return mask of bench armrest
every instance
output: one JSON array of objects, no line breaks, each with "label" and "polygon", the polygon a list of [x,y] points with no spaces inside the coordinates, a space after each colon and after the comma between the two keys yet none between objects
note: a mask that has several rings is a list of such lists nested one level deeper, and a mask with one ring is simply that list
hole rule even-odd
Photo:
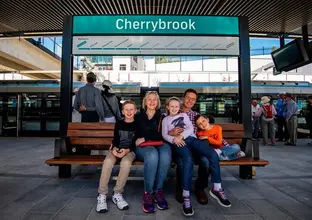
[{"label": "bench armrest", "polygon": [[242,149],[248,157],[252,157],[257,160],[258,159],[259,159],[260,152],[259,151],[259,139],[248,137],[243,137],[242,140]]},{"label": "bench armrest", "polygon": [[60,137],[55,139],[54,150],[54,158],[59,158],[64,155],[68,155],[67,147],[68,139],[67,137]]}]

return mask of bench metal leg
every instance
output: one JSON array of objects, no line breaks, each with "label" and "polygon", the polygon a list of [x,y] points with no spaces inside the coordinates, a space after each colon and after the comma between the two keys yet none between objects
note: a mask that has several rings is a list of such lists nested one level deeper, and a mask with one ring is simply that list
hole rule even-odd
[{"label": "bench metal leg", "polygon": [[242,179],[252,179],[252,166],[241,165],[240,167],[239,165],[239,177]]},{"label": "bench metal leg", "polygon": [[58,174],[59,178],[70,178],[71,176],[71,165],[59,165],[59,169]]}]

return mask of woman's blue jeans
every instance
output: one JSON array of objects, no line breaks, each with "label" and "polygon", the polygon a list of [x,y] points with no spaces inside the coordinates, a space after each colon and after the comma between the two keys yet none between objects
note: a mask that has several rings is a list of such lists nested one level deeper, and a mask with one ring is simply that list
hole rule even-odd
[{"label": "woman's blue jeans", "polygon": [[137,159],[144,162],[144,183],[145,191],[151,193],[156,190],[163,189],[163,184],[167,176],[167,174],[171,164],[171,149],[169,144],[165,143],[164,145],[155,147],[153,146],[140,147],[136,147],[135,152]]}]

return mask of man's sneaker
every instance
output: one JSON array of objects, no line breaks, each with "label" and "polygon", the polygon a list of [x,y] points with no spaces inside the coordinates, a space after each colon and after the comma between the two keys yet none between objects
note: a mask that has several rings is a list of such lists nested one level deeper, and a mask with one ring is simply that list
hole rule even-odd
[{"label": "man's sneaker", "polygon": [[157,208],[161,210],[165,210],[169,208],[168,205],[168,204],[164,196],[164,192],[162,190],[158,190],[154,195],[154,200],[157,204]]},{"label": "man's sneaker", "polygon": [[151,194],[152,193],[146,192],[144,192],[142,200],[142,208],[145,213],[153,213],[157,210],[156,209],[154,205],[153,198]]},{"label": "man's sneaker", "polygon": [[215,199],[216,199],[221,206],[226,207],[231,207],[231,203],[229,201],[226,197],[225,193],[223,189],[221,189],[218,191],[217,191],[212,188],[210,191],[210,195]]},{"label": "man's sneaker", "polygon": [[191,201],[190,197],[184,197],[183,208],[183,214],[186,216],[193,216],[194,214],[194,209],[192,208]]},{"label": "man's sneaker", "polygon": [[112,199],[113,203],[117,205],[118,209],[123,210],[127,210],[129,209],[129,205],[128,204],[124,199],[122,195],[123,194],[117,193],[115,193],[112,197]]},{"label": "man's sneaker", "polygon": [[97,198],[97,204],[96,211],[100,213],[106,213],[108,209],[107,210],[107,206],[106,195],[100,194],[99,194]]}]

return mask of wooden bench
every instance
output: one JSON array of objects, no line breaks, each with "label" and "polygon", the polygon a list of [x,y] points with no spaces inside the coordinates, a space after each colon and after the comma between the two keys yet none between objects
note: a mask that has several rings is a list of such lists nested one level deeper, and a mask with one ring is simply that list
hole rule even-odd
[{"label": "wooden bench", "polygon": [[[108,150],[113,138],[114,123],[69,123],[68,126],[67,137],[61,138],[57,138],[55,141],[54,158],[46,160],[46,164],[59,167],[59,177],[66,178],[71,176],[71,164],[92,165],[102,165],[105,155],[78,155],[76,154],[79,148],[86,148],[96,150]],[[246,158],[242,158],[232,161],[220,161],[220,165],[227,166],[240,165],[240,178],[252,178],[252,166],[264,166],[269,164],[268,161],[259,159],[259,146],[256,141],[249,138],[245,138],[244,126],[240,124],[222,124],[224,140],[225,138],[230,144],[235,143],[240,145],[242,149],[246,154]],[[139,161],[134,161],[133,165],[143,165],[143,163]]]}]

